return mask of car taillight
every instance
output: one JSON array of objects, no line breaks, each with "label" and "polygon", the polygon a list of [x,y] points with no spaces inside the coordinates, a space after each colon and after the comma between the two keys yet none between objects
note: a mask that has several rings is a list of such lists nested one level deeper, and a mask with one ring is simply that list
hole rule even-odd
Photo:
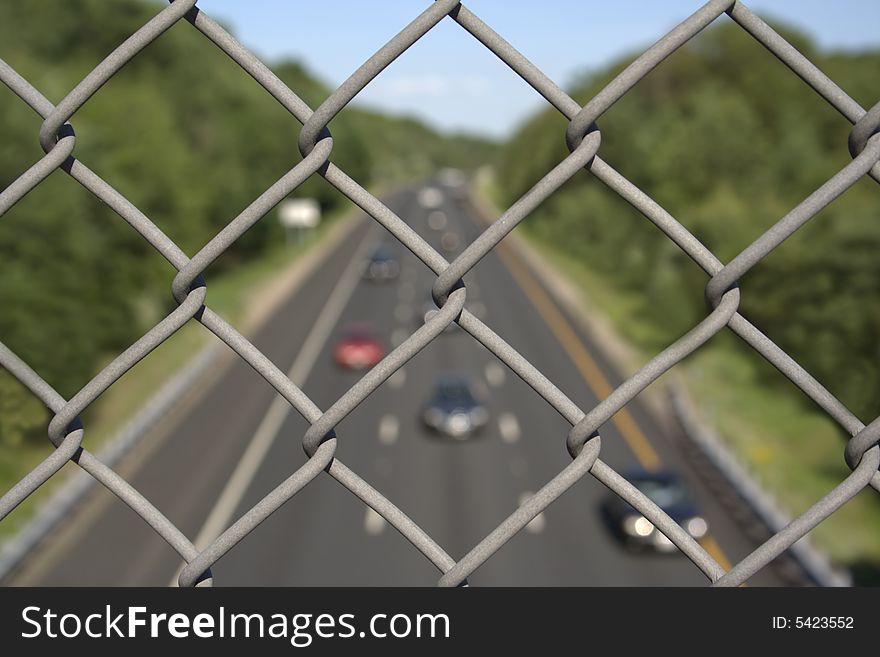
[{"label": "car taillight", "polygon": [[360,344],[348,344],[340,346],[337,352],[339,358],[346,360],[371,360],[380,358],[383,352],[379,345],[371,343],[362,343]]}]

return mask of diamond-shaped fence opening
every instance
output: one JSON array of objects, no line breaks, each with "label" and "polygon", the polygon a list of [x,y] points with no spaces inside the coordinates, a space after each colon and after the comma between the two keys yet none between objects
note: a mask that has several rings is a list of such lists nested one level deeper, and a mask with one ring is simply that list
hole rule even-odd
[{"label": "diamond-shaped fence opening", "polygon": [[[711,0],[648,49],[582,107],[466,7],[455,0],[440,0],[429,5],[316,108],[311,108],[191,0],[174,0],[95,67],[56,107],[7,64],[0,62],[0,79],[44,120],[39,139],[46,153],[0,194],[0,216],[59,167],[117,213],[179,272],[169,284],[179,305],[66,401],[23,361],[0,343],[0,362],[55,413],[48,432],[56,450],[0,499],[1,519],[71,459],[129,505],[167,541],[186,562],[179,579],[182,585],[211,582],[211,567],[275,510],[288,503],[317,477],[332,477],[403,535],[440,573],[441,586],[465,585],[468,576],[575,483],[589,474],[631,504],[668,538],[716,585],[740,585],[867,485],[880,490],[879,420],[865,427],[850,411],[738,312],[741,294],[736,282],[829,203],[865,175],[880,181],[880,104],[867,112],[739,1]],[[854,159],[726,264],[696,240],[677,220],[601,157],[601,115],[665,59],[725,12],[853,124],[849,146]],[[801,515],[727,572],[704,548],[660,508],[601,459],[601,427],[660,376],[728,327],[780,370],[852,435],[845,458],[853,473]],[[704,319],[591,408],[581,409],[544,374],[502,339],[488,324],[467,309],[467,273],[569,178],[584,175],[583,168],[638,210],[706,271],[709,308]],[[488,48],[569,120],[565,136],[570,153],[450,262],[384,204],[334,163],[332,137],[326,126],[395,58],[417,44],[438,22],[452,20]],[[565,441],[572,461],[517,507],[464,556],[456,560],[411,518],[342,461],[337,447],[348,437],[333,430],[361,403],[453,322],[501,361],[572,425]],[[155,39],[180,21],[187,21],[263,86],[302,126],[299,136],[302,159],[190,257],[139,210],[76,157],[75,113],[108,81]],[[437,275],[432,294],[439,310],[326,409],[319,408],[294,382],[210,306],[210,290],[201,273],[286,196],[316,174],[349,198]],[[308,459],[201,550],[138,491],[88,451],[88,429],[78,420],[81,413],[147,354],[192,320],[200,322],[249,364],[310,424],[302,439]]]}]

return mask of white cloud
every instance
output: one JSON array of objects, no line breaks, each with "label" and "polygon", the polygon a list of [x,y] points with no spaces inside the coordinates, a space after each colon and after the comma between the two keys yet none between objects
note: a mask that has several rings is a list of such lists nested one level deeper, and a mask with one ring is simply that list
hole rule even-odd
[{"label": "white cloud", "polygon": [[372,90],[377,95],[398,99],[418,97],[434,97],[475,96],[487,93],[490,87],[490,81],[486,78],[478,76],[458,76],[450,77],[430,75],[426,76],[403,76],[383,78],[379,78],[367,88]]}]

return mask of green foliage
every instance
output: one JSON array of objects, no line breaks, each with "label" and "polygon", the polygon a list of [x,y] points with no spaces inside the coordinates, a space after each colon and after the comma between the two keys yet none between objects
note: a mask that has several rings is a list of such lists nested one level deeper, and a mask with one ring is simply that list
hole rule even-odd
[{"label": "green foliage", "polygon": [[[126,65],[71,119],[77,134],[75,156],[115,187],[185,251],[192,255],[251,202],[302,159],[296,143],[301,125],[267,92],[190,25],[182,20]],[[111,357],[127,347],[173,307],[169,287],[175,271],[130,226],[61,171],[54,174],[0,219],[0,338],[63,395],[72,395]],[[111,51],[162,8],[163,3],[140,0],[115,0],[111,12],[103,0],[81,0],[75,3],[35,0],[0,5],[0,56],[54,102],[58,102]],[[331,159],[364,187],[425,175],[442,166],[472,167],[488,158],[493,145],[477,139],[442,136],[415,120],[388,117],[358,108],[348,108],[330,123],[334,144]],[[5,188],[43,155],[36,138],[42,119],[0,84],[0,189]],[[0,370],[0,442],[18,441],[45,423],[45,411],[4,372]],[[258,257],[284,236],[273,214],[253,227],[207,274],[210,289],[211,275],[244,259]],[[277,64],[274,72],[313,109],[332,91],[295,61]],[[294,193],[317,198],[327,212],[349,202],[317,175]]]},{"label": "green foliage", "polygon": [[[708,30],[659,66],[596,121],[602,130],[600,156],[652,197],[726,263],[851,160],[847,148],[848,122],[746,33],[728,23]],[[742,312],[866,420],[880,413],[880,227],[877,221],[880,193],[875,182],[863,179],[740,281],[743,291]],[[584,262],[622,292],[638,291],[645,298],[641,319],[654,327],[647,348],[662,349],[707,314],[703,293],[708,276],[641,215],[587,173],[579,175],[525,221],[526,230]],[[566,122],[553,111],[545,111],[526,123],[500,152],[497,164],[509,205],[567,155],[562,137]],[[876,72],[880,69],[880,53],[822,55],[803,36],[779,30],[865,108],[877,102]],[[629,59],[583,78],[572,94],[584,104],[629,63]],[[766,367],[767,380],[780,381],[779,375]]]},{"label": "green foliage", "polygon": [[6,449],[22,444],[26,437],[33,434],[45,425],[46,410],[38,399],[4,369],[0,369],[0,449]]}]

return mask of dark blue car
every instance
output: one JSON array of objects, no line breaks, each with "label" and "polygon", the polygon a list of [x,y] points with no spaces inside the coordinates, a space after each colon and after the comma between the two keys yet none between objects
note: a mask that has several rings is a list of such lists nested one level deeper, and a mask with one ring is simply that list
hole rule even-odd
[{"label": "dark blue car", "polygon": [[380,282],[396,279],[400,271],[400,265],[392,249],[387,245],[381,244],[376,247],[367,260],[364,266],[363,273],[363,278],[371,281]]},{"label": "dark blue car", "polygon": [[[635,487],[641,491],[694,538],[699,539],[706,535],[708,526],[697,505],[680,476],[670,471],[651,471],[640,469],[626,472],[622,475]],[[614,493],[604,501],[602,508],[603,515],[611,530],[626,546],[636,549],[652,549],[662,552],[671,552],[677,550],[674,544],[635,508]]]},{"label": "dark blue car", "polygon": [[488,422],[489,416],[487,409],[479,399],[480,395],[471,381],[467,376],[458,374],[446,374],[440,376],[435,380],[432,394],[422,411],[423,421],[428,427],[449,438],[464,439],[480,430]]}]

